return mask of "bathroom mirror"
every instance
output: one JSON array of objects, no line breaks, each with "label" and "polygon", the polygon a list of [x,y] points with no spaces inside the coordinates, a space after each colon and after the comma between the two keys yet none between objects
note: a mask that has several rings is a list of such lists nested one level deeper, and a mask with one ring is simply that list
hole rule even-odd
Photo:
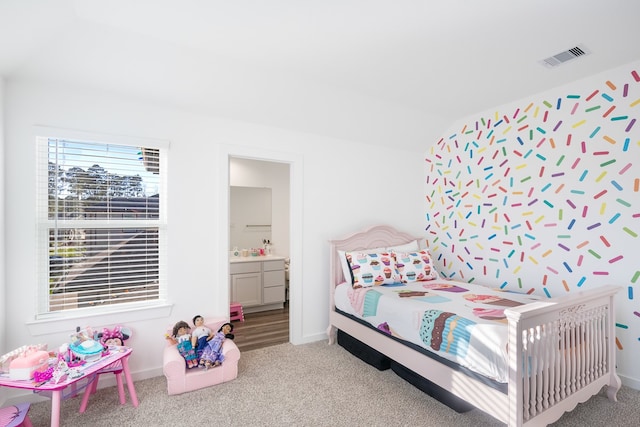
[{"label": "bathroom mirror", "polygon": [[230,251],[235,247],[239,249],[259,248],[263,246],[263,240],[267,239],[271,240],[272,208],[272,192],[271,188],[252,187],[230,186]]}]

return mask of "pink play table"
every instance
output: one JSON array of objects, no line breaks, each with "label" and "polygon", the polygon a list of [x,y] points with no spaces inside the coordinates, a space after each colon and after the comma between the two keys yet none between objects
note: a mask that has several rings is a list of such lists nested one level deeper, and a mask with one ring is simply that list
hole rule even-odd
[{"label": "pink play table", "polygon": [[[91,394],[95,393],[99,376],[106,373],[113,373],[116,377],[118,391],[121,405],[126,403],[122,374],[124,373],[132,403],[134,407],[138,407],[138,401],[128,364],[128,359],[132,352],[132,348],[124,347],[111,347],[109,354],[96,361],[87,363],[79,368],[83,375],[76,378],[67,378],[55,384],[51,381],[39,385],[30,380],[10,380],[8,374],[0,374],[0,386],[32,390],[40,394],[50,394],[52,399],[51,422],[51,427],[60,427],[60,406],[63,397],[69,397],[77,395],[79,386],[85,388],[79,412],[83,413],[86,409]],[[70,392],[66,391],[70,387]]]}]

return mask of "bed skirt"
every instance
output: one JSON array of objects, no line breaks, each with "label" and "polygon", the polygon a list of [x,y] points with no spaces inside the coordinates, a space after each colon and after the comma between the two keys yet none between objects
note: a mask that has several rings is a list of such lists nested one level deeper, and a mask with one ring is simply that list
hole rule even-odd
[{"label": "bed skirt", "polygon": [[370,347],[348,334],[338,329],[337,334],[337,343],[350,353],[366,363],[381,371],[390,369],[391,365],[391,360],[385,355]]},{"label": "bed skirt", "polygon": [[390,362],[393,372],[423,392],[434,398],[455,411],[459,413],[467,412],[475,408],[475,407],[434,383],[402,365],[392,360]]}]

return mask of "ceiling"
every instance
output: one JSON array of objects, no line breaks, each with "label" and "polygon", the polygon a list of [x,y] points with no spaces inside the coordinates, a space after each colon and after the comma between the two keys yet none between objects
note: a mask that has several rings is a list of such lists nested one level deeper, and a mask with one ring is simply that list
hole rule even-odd
[{"label": "ceiling", "polygon": [[[455,120],[640,59],[640,1],[621,0],[315,0],[0,0],[0,73],[6,80],[28,79],[109,92],[139,100],[203,113],[367,142],[389,143],[394,138],[407,148],[420,146],[446,129]],[[592,52],[551,70],[538,61],[580,44]]]}]

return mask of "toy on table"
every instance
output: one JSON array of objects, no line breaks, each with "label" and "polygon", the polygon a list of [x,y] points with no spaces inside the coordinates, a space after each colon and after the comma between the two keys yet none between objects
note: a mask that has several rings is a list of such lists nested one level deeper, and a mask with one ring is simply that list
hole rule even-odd
[{"label": "toy on table", "polygon": [[0,373],[10,373],[10,365],[12,361],[23,354],[28,351],[36,351],[47,350],[47,344],[37,344],[35,345],[24,345],[13,350],[1,356],[0,357]]},{"label": "toy on table", "polygon": [[193,368],[198,366],[198,361],[191,339],[191,335],[189,332],[189,325],[184,321],[178,321],[173,327],[171,336],[165,334],[165,338],[173,344],[176,344],[180,354],[185,360],[188,368]]},{"label": "toy on table", "polygon": [[54,371],[54,367],[53,366],[49,366],[45,371],[38,371],[34,372],[34,382],[38,384],[42,384],[46,382],[52,378],[53,376]]},{"label": "toy on table", "polygon": [[71,349],[69,343],[63,343],[58,350],[58,359],[63,361],[70,367],[74,367],[83,365],[87,362],[75,354]]},{"label": "toy on table", "polygon": [[104,349],[102,345],[93,338],[94,334],[92,328],[87,328],[82,330],[78,326],[76,329],[76,333],[70,335],[70,339],[69,348],[72,353],[81,360],[90,361],[98,360],[102,355]]},{"label": "toy on table", "polygon": [[68,376],[70,378],[76,378],[80,377],[85,374],[77,368],[70,368],[67,363],[63,360],[59,360],[52,373],[52,380],[54,384],[57,384],[63,380]]},{"label": "toy on table", "polygon": [[47,351],[43,350],[28,349],[19,355],[10,362],[10,379],[15,380],[28,380],[33,379],[35,373],[45,371],[48,367],[48,363],[49,355]]},{"label": "toy on table", "polygon": [[118,325],[112,329],[104,328],[97,336],[100,342],[104,347],[106,349],[111,346],[123,346],[125,340],[127,340],[131,337],[132,333],[129,328]]},{"label": "toy on table", "polygon": [[219,366],[224,360],[224,356],[222,353],[222,344],[226,338],[233,339],[234,335],[231,333],[233,330],[233,325],[230,323],[224,323],[210,341],[207,341],[204,349],[200,357],[199,365],[207,369],[213,366]]}]

